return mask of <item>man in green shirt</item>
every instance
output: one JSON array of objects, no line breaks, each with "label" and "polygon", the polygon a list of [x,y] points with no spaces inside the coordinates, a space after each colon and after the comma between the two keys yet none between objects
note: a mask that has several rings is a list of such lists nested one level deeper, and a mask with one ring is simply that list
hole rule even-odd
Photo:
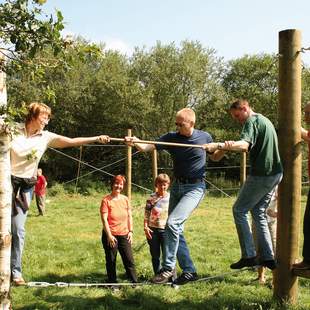
[{"label": "man in green shirt", "polygon": [[[242,258],[237,262],[230,265],[231,269],[239,269],[260,264],[274,270],[276,265],[269,231],[265,211],[269,204],[271,197],[276,186],[282,180],[283,170],[279,154],[277,136],[273,124],[264,116],[253,111],[246,99],[237,99],[230,107],[230,113],[233,119],[234,119],[243,125],[240,140],[236,141],[225,141],[225,143],[213,143],[206,145],[206,150],[210,152],[214,152],[214,156],[219,160],[223,157],[226,151],[245,151],[250,153],[250,173],[240,191],[236,202],[233,207],[233,213],[240,244]],[[259,259],[256,252],[252,234],[248,220],[248,215],[249,211],[251,212],[257,232],[257,240],[260,251]]]}]

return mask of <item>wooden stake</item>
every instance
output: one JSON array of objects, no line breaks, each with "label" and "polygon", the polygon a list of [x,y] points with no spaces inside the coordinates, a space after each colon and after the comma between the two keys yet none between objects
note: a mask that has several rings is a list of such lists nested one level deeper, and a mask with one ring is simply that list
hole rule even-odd
[{"label": "wooden stake", "polygon": [[[127,146],[127,160],[126,173],[127,185],[126,190],[126,194],[130,202],[131,200],[131,195],[132,177],[132,148],[131,146]],[[132,136],[132,132],[131,129],[128,129],[127,132],[127,136],[130,137]],[[124,142],[124,139],[123,140]]]},{"label": "wooden stake", "polygon": [[283,179],[279,187],[278,207],[277,243],[276,248],[278,267],[275,271],[274,296],[282,302],[286,302],[295,303],[297,299],[298,287],[298,282],[297,277],[293,275],[291,268],[298,256],[298,248],[300,212],[301,180],[301,72],[301,35],[300,31],[294,29],[279,31],[279,136],[279,145],[280,153],[284,169],[284,174]]},{"label": "wooden stake", "polygon": [[157,159],[157,151],[155,148],[152,152],[152,172],[153,180],[153,184],[155,184],[155,180],[158,174]]}]

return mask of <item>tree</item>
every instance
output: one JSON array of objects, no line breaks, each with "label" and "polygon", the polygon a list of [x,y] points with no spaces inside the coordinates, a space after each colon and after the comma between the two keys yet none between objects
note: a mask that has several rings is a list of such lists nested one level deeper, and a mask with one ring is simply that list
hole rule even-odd
[{"label": "tree", "polygon": [[[28,65],[32,64],[31,61],[38,51],[42,50],[45,46],[50,46],[54,52],[56,54],[60,52],[66,43],[62,38],[60,31],[64,28],[62,15],[60,11],[56,11],[57,17],[55,21],[53,16],[46,16],[46,20],[42,19],[42,15],[44,16],[40,6],[47,1],[41,0],[36,0],[30,1],[26,0],[8,0],[0,5],[0,41],[2,52],[8,58],[16,61],[21,65]],[[31,7],[29,4],[31,2]]]},{"label": "tree", "polygon": [[277,106],[278,84],[277,85],[278,77],[278,56],[266,54],[259,54],[257,55],[247,55],[229,62],[223,81],[223,86],[227,93],[230,99],[233,98],[247,98],[256,111],[263,113],[277,125]]}]

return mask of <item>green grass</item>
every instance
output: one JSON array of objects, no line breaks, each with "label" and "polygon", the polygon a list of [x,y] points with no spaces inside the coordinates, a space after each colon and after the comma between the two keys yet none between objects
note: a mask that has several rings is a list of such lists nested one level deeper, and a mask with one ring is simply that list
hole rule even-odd
[{"label": "green grass", "polygon": [[[177,290],[166,286],[146,286],[133,288],[127,287],[115,292],[105,288],[59,288],[55,287],[41,288],[13,287],[11,294],[14,309],[115,309],[230,309],[254,310],[258,309],[279,309],[272,297],[273,292],[270,288],[271,276],[269,271],[269,285],[261,286],[255,280],[256,272],[245,271],[206,282],[194,283],[183,286]],[[89,197],[62,195],[50,197],[51,201],[47,206],[47,214],[43,217],[36,217],[36,208],[33,204],[27,222],[26,243],[23,262],[24,276],[27,281],[97,283],[106,281],[104,255],[101,244],[101,223],[99,215],[99,206],[102,194]],[[217,198],[207,197],[186,223],[185,234],[191,250],[191,254],[201,277],[213,276],[230,272],[229,265],[240,257],[240,252],[231,212],[231,207],[235,198]],[[143,231],[143,213],[145,196],[133,195],[134,241],[133,249],[139,278],[143,281],[152,277],[151,261]],[[300,278],[298,305],[284,307],[298,310],[310,308],[310,280]],[[126,281],[120,257],[118,257],[118,272],[119,280]]]}]

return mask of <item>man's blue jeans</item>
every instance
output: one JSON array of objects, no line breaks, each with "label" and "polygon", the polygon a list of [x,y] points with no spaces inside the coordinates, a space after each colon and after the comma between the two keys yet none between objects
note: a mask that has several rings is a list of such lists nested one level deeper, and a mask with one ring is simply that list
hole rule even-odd
[{"label": "man's blue jeans", "polygon": [[[17,208],[18,213],[16,216],[12,216],[11,223],[12,234],[11,257],[11,271],[13,279],[22,277],[22,255],[24,246],[25,236],[25,224],[27,217],[28,211],[24,213],[22,209],[18,205]],[[30,190],[25,191],[26,198],[28,202],[28,205],[30,205],[32,197],[33,192],[33,188],[28,189]]]},{"label": "man's blue jeans", "polygon": [[176,257],[183,272],[196,272],[196,269],[191,259],[189,251],[183,234],[184,228],[184,224],[192,212],[199,204],[203,198],[205,193],[205,184],[204,182],[193,184],[186,184],[174,182],[171,188],[169,206],[169,213],[165,230],[163,263],[162,265],[164,269],[170,270],[175,269]]},{"label": "man's blue jeans", "polygon": [[252,234],[248,219],[248,212],[251,212],[257,233],[257,242],[260,252],[260,259],[263,261],[275,259],[272,247],[272,243],[265,211],[269,204],[272,195],[276,185],[279,184],[282,178],[282,173],[270,176],[249,176],[243,185],[236,201],[233,207],[233,213],[240,244],[242,258],[250,258],[256,256],[256,252]]}]

